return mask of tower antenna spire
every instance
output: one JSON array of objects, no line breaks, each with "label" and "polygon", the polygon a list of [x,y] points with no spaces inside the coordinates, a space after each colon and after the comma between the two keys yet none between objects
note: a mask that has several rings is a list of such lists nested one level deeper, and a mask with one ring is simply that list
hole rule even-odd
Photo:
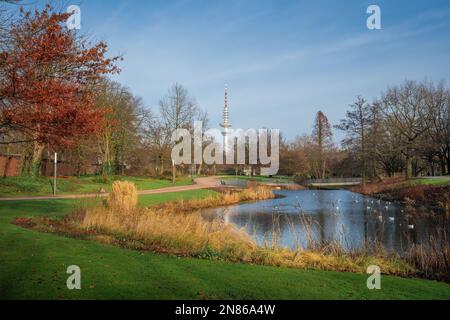
[{"label": "tower antenna spire", "polygon": [[229,115],[228,96],[228,85],[225,85],[224,100],[223,119],[223,123],[220,125],[226,129],[231,127],[231,125],[229,121]]}]

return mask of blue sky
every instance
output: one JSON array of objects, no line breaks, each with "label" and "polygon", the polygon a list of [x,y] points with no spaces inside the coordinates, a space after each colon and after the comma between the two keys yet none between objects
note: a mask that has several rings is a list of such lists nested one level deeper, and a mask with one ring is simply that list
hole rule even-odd
[{"label": "blue sky", "polygon": [[[105,40],[110,44],[111,54],[124,54],[125,60],[121,65],[123,72],[117,79],[138,95],[143,97],[147,106],[156,108],[159,100],[174,82],[182,83],[209,114],[212,127],[220,122],[224,85],[228,84],[230,88],[231,119],[235,128],[262,127],[280,128],[288,138],[311,131],[315,114],[320,108],[335,125],[358,94],[372,100],[390,85],[398,84],[407,79],[450,80],[450,2],[446,0],[412,1],[332,1],[218,0],[214,1],[198,0],[164,1],[142,0],[117,1],[105,0],[85,0],[68,3],[80,5],[82,12],[82,31],[91,34],[96,40]],[[367,7],[371,4],[380,5],[382,15],[382,30],[370,30],[366,29]]]}]

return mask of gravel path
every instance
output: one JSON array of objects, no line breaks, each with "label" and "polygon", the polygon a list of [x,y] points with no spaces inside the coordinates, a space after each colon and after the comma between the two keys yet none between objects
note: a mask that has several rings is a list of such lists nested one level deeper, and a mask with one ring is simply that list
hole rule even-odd
[{"label": "gravel path", "polygon": [[[144,190],[138,191],[138,195],[160,194],[186,191],[211,188],[219,186],[219,183],[215,177],[207,177],[201,178],[194,179],[194,184],[192,185],[170,187],[148,190]],[[40,200],[63,199],[77,199],[99,197],[105,197],[109,195],[109,193],[93,193],[89,194],[68,195],[46,196],[38,196],[16,197],[4,197],[0,198],[0,201],[23,200]]]}]

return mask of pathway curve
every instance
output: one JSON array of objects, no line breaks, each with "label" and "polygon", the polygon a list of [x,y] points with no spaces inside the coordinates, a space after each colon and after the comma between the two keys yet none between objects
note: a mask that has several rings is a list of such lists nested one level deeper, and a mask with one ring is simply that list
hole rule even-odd
[{"label": "pathway curve", "polygon": [[[140,195],[158,194],[179,192],[193,190],[212,188],[219,186],[219,182],[217,181],[217,177],[206,177],[202,178],[198,178],[194,179],[194,184],[190,185],[169,187],[161,188],[157,189],[145,190],[138,191],[139,196]],[[41,200],[64,199],[77,199],[99,197],[105,197],[109,195],[109,193],[91,193],[89,194],[68,195],[46,196],[36,196],[14,197],[4,197],[0,198],[0,201],[9,201],[14,200],[18,201],[23,200]]]}]

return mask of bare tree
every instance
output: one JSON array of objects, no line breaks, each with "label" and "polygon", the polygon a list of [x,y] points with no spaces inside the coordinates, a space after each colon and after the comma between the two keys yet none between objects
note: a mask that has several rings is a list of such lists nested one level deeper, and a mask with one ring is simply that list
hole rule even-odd
[{"label": "bare tree", "polygon": [[169,158],[170,154],[170,131],[162,120],[152,115],[147,117],[146,118],[143,123],[143,134],[144,144],[148,150],[149,150],[156,162],[157,170],[160,175],[164,174],[164,164],[165,160]]},{"label": "bare tree", "polygon": [[366,157],[372,168],[372,177],[377,177],[380,181],[382,178],[378,172],[378,167],[385,172],[389,177],[400,171],[404,170],[405,164],[404,158],[402,155],[402,150],[401,143],[402,139],[398,131],[389,126],[381,109],[382,107],[381,103],[377,100],[371,104],[370,119],[370,126],[368,126],[366,141],[367,139]]},{"label": "bare tree", "polygon": [[119,174],[123,174],[125,168],[130,161],[135,147],[139,144],[140,140],[139,133],[139,127],[142,121],[141,117],[142,109],[142,99],[133,96],[129,89],[115,82],[104,79],[97,87],[96,107],[108,111],[105,124],[102,131],[97,136],[98,150],[102,156],[103,170],[104,174],[114,173]]},{"label": "bare tree", "polygon": [[280,167],[279,174],[284,175],[293,175],[297,176],[299,180],[309,178],[310,174],[310,165],[308,161],[308,153],[310,149],[310,138],[307,136],[300,137],[296,137],[293,142],[288,142],[280,135]]},{"label": "bare tree", "polygon": [[390,88],[383,95],[381,100],[383,105],[382,109],[385,115],[387,124],[390,128],[398,132],[401,139],[401,149],[406,161],[406,170],[405,175],[408,180],[412,177],[412,167],[414,152],[417,146],[418,139],[428,130],[430,122],[430,117],[427,111],[425,100],[426,96],[425,91],[425,86],[414,81],[406,81],[403,85]]},{"label": "bare tree", "polygon": [[331,127],[329,123],[328,119],[322,111],[318,111],[315,121],[314,125],[312,139],[316,143],[318,154],[319,178],[323,179],[326,175],[326,171],[327,151],[332,147],[333,143],[332,138],[333,136]]},{"label": "bare tree", "polygon": [[[162,151],[167,152],[168,146],[166,145],[170,139],[172,132],[177,129],[189,129],[192,134],[194,121],[202,121],[204,128],[208,123],[208,117],[207,113],[199,108],[195,99],[189,95],[188,91],[181,84],[175,83],[169,90],[166,96],[160,100],[159,106],[161,116],[159,121],[154,123],[153,137],[158,139],[160,147],[158,148],[160,156],[162,156]],[[201,163],[196,173],[201,173],[202,165]],[[170,135],[167,137],[163,138],[163,134]]]},{"label": "bare tree", "polygon": [[194,98],[189,97],[188,92],[181,84],[175,83],[169,90],[167,95],[159,102],[161,117],[166,126],[172,131],[180,128],[191,129],[195,117],[198,113],[198,108]]},{"label": "bare tree", "polygon": [[429,161],[432,160],[433,156],[437,156],[440,161],[441,174],[444,175],[446,172],[445,168],[447,165],[447,173],[450,174],[450,91],[444,87],[443,81],[436,88],[432,83],[428,84],[425,94],[426,94],[425,101],[431,124],[428,131],[429,134],[424,145],[427,151],[426,155]]},{"label": "bare tree", "polygon": [[362,169],[361,176],[362,174],[363,186],[366,182],[367,164],[367,139],[371,118],[371,105],[367,103],[365,99],[359,96],[358,95],[356,102],[350,105],[350,110],[346,112],[346,118],[341,120],[340,124],[334,127],[347,133],[347,138],[343,139],[343,144],[347,146],[354,151],[361,162]]}]

